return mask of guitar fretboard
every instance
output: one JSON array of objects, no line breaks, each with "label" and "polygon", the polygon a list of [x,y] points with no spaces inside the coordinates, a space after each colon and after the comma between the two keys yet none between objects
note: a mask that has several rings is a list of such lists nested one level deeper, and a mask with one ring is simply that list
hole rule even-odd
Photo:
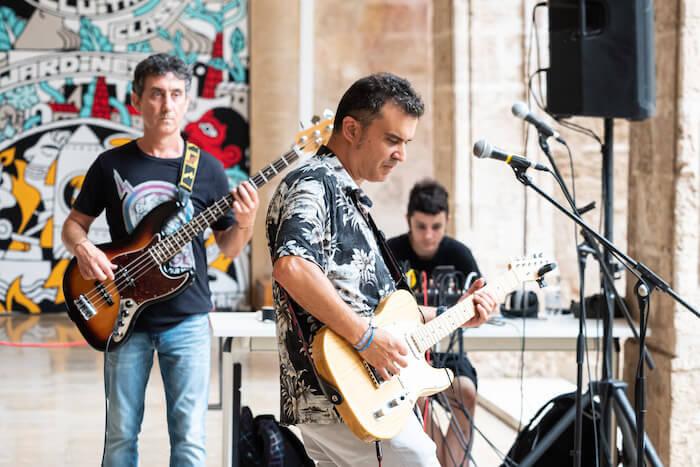
[{"label": "guitar fretboard", "polygon": [[[419,326],[410,336],[411,340],[416,343],[418,349],[421,354],[423,353],[461,326],[475,315],[473,300],[469,298],[459,302],[444,312],[443,314],[427,323]],[[515,287],[519,285],[519,281],[510,270],[487,284],[483,290],[490,292],[499,302],[502,302],[506,294]]]},{"label": "guitar fretboard", "polygon": [[[163,238],[148,250],[158,264],[163,264],[180,252],[192,239],[207,228],[231,209],[234,200],[232,194],[228,193],[196,216],[190,221],[182,226],[175,232]],[[248,179],[249,183],[257,190],[300,158],[297,148],[293,148],[282,156]]]}]

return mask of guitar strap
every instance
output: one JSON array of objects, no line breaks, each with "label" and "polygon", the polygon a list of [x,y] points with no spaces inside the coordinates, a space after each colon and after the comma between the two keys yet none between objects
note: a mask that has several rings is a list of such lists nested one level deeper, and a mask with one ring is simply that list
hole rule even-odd
[{"label": "guitar strap", "polygon": [[343,397],[337,388],[328,382],[318,374],[308,343],[304,336],[300,326],[295,312],[292,305],[292,300],[288,293],[283,289],[281,289],[286,297],[288,306],[287,311],[290,316],[298,337],[301,340],[304,351],[310,363],[317,381],[324,395],[332,404],[337,405],[341,404],[343,401]]},{"label": "guitar strap", "polygon": [[398,289],[403,289],[413,293],[406,279],[405,275],[400,268],[396,259],[388,245],[384,233],[378,228],[371,215],[364,205],[360,201],[362,194],[361,190],[348,187],[345,193],[353,202],[355,206],[371,229],[374,235],[383,258]]},{"label": "guitar strap", "polygon": [[189,142],[186,142],[186,148],[181,169],[180,178],[178,186],[178,202],[181,207],[185,207],[193,189],[194,182],[196,177],[200,155],[200,149],[195,145]]}]

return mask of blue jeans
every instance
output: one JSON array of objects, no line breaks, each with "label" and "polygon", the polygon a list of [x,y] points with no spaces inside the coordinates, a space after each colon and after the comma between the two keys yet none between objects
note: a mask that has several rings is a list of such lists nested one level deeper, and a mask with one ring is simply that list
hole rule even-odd
[{"label": "blue jeans", "polygon": [[105,389],[108,401],[107,429],[103,462],[104,467],[129,467],[138,465],[138,437],[143,419],[145,392],[153,361],[154,350],[157,354],[165,391],[168,428],[171,448],[170,467],[191,466],[204,466],[206,462],[205,443],[210,367],[210,332],[207,314],[199,314],[189,317],[176,326],[160,333],[134,332],[127,342],[116,350],[108,353],[105,363]]}]

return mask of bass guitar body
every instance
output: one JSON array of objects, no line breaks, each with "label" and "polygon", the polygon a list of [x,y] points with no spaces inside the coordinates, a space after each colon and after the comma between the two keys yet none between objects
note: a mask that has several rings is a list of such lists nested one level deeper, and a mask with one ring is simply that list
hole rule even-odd
[{"label": "bass guitar body", "polygon": [[185,289],[192,277],[192,272],[187,272],[174,276],[166,274],[158,259],[148,249],[161,240],[160,232],[163,225],[178,209],[177,202],[169,201],[160,205],[143,218],[132,234],[125,240],[98,245],[110,261],[117,266],[114,280],[99,281],[95,279],[87,280],[82,277],[75,257],[71,260],[65,272],[63,283],[63,289],[68,309],[68,314],[88,343],[97,350],[104,351],[109,342],[109,350],[114,350],[126,342],[132,331],[137,318],[147,305],[169,298]]}]

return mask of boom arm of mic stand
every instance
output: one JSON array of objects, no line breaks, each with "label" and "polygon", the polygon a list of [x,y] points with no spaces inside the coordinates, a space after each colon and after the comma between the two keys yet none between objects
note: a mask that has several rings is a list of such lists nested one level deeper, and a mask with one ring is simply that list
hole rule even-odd
[{"label": "boom arm of mic stand", "polygon": [[[697,310],[675,292],[668,283],[644,264],[631,258],[617,248],[614,244],[594,230],[580,217],[571,197],[565,185],[561,187],[565,197],[576,211],[576,213],[570,212],[564,207],[534,184],[523,168],[512,166],[513,172],[520,183],[530,187],[590,234],[610,252],[614,254],[624,267],[639,279],[643,278],[648,285],[658,288],[669,295],[700,319],[700,314]],[[552,167],[560,185],[564,185],[562,181],[549,149],[548,141],[540,135],[540,144]]]},{"label": "boom arm of mic stand", "polygon": [[[607,282],[609,288],[615,296],[615,301],[619,304],[625,318],[635,338],[639,343],[639,333],[638,333],[625,303],[620,296],[614,284],[614,280],[612,275],[606,264],[598,246],[585,229],[582,229],[581,233],[585,241],[593,249],[592,253],[597,261],[603,273],[604,278]],[[553,169],[553,174],[570,206],[579,216],[585,211],[582,209],[578,209],[562,178],[557,166],[551,154],[546,135],[539,133],[538,141],[541,148]],[[650,353],[645,347],[643,350],[646,362],[650,369],[654,369],[655,365]],[[568,147],[564,141],[564,145]]]},{"label": "boom arm of mic stand", "polygon": [[[598,261],[604,276],[604,279],[610,284],[614,284],[614,279],[607,265],[602,262],[602,253],[598,246],[585,230],[582,230],[582,234],[588,244],[592,249],[592,254]],[[618,304],[626,321],[632,332],[635,340],[638,342],[640,337],[626,304],[613,285],[610,289],[615,296],[615,300]],[[645,345],[644,350],[644,355],[645,361],[651,370],[655,369],[655,364],[653,359]]]},{"label": "boom arm of mic stand", "polygon": [[682,305],[697,317],[700,318],[700,314],[697,310],[684,300],[671,288],[669,284],[645,265],[633,259],[620,250],[612,243],[604,237],[599,234],[577,215],[571,212],[534,184],[523,168],[513,166],[512,168],[518,180],[526,186],[531,188],[586,231],[599,243],[618,258],[622,260],[621,264],[629,271],[639,279],[643,279],[650,286],[658,288],[669,295]]}]

